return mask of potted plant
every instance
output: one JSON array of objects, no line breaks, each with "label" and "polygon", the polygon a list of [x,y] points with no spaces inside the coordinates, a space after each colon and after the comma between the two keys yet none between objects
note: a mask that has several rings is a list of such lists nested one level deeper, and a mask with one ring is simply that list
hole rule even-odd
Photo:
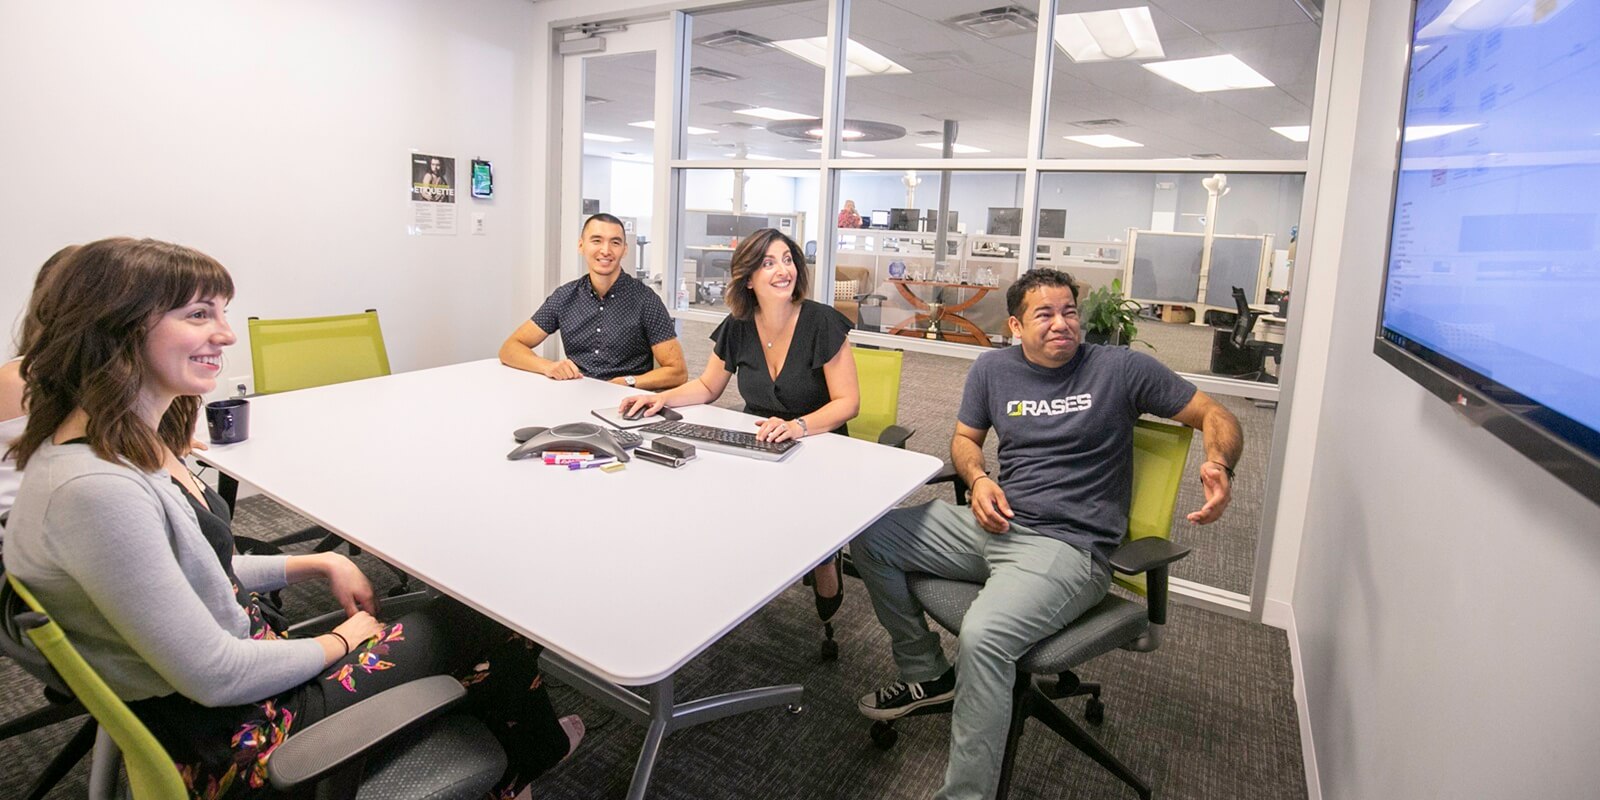
[{"label": "potted plant", "polygon": [[1149,342],[1135,338],[1140,304],[1123,296],[1119,279],[1114,279],[1108,287],[1096,288],[1080,301],[1081,328],[1086,342],[1115,345],[1130,345],[1136,342],[1155,349]]}]

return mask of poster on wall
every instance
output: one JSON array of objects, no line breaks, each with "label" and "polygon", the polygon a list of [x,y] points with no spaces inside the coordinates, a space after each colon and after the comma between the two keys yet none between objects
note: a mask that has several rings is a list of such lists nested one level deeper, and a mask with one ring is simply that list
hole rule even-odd
[{"label": "poster on wall", "polygon": [[408,229],[412,235],[455,235],[456,229],[455,158],[416,153],[409,153],[411,186],[410,190],[411,220]]}]

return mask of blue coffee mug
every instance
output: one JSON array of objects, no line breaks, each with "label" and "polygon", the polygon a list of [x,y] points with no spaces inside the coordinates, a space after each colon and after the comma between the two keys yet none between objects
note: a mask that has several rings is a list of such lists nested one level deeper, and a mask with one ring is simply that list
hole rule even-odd
[{"label": "blue coffee mug", "polygon": [[229,444],[245,441],[249,434],[249,402],[242,398],[231,398],[224,400],[208,403],[205,408],[210,437],[212,444]]}]

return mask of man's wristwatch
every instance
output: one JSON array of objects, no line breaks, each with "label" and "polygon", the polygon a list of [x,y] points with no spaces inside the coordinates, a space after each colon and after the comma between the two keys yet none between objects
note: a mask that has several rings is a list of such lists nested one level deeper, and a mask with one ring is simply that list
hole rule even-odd
[{"label": "man's wristwatch", "polygon": [[623,379],[625,383],[628,387],[636,387],[636,377],[631,375],[626,375]]},{"label": "man's wristwatch", "polygon": [[801,437],[808,435],[808,425],[803,417],[798,417],[793,421],[798,424],[802,431]]}]

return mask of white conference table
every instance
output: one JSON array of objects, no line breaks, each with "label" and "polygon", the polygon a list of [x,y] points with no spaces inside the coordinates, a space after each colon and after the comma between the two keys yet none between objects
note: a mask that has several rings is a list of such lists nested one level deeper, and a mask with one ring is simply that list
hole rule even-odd
[{"label": "white conference table", "polygon": [[[832,435],[810,437],[782,463],[707,452],[678,470],[634,459],[619,473],[546,467],[539,459],[507,461],[516,427],[596,420],[589,412],[637,391],[595,380],[554,381],[486,360],[251,399],[250,440],[207,450],[204,460],[430,585],[545,646],[546,669],[650,728],[627,797],[643,798],[662,738],[673,731],[757,708],[798,703],[801,686],[776,686],[675,704],[671,678],[677,670],[759,609],[933,475],[942,463],[930,456]],[[680,408],[687,421],[752,430],[754,417],[714,406]],[[643,696],[620,687],[645,687]]]}]

